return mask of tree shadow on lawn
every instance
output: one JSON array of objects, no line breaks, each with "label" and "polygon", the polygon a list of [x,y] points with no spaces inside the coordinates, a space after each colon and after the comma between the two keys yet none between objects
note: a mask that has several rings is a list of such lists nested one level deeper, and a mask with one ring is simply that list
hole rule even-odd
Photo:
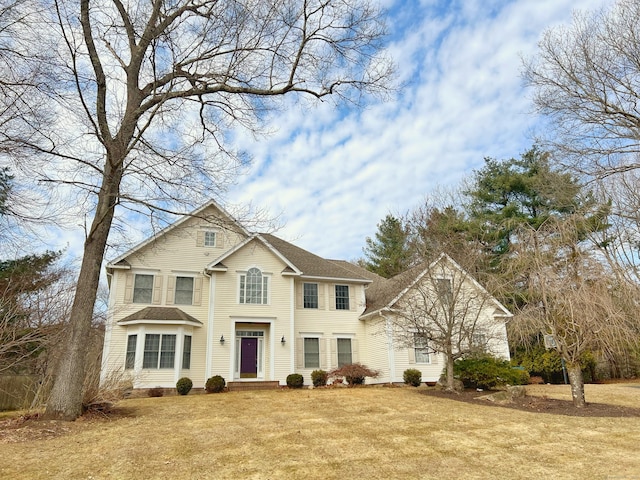
[{"label": "tree shadow on lawn", "polygon": [[529,412],[580,417],[640,417],[640,408],[636,408],[624,406],[599,403],[589,403],[583,408],[574,407],[572,401],[548,398],[543,396],[526,396],[512,399],[511,403],[498,403],[478,398],[495,392],[488,391],[466,390],[458,394],[430,388],[421,391],[424,395],[479,405],[507,408]]}]

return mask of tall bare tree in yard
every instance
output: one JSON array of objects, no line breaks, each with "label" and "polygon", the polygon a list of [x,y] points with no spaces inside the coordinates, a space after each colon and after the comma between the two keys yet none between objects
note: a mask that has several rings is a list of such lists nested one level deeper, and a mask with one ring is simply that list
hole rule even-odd
[{"label": "tall bare tree in yard", "polygon": [[[217,194],[244,163],[243,156],[228,149],[228,132],[237,125],[257,131],[267,109],[275,107],[277,97],[295,93],[315,100],[332,96],[358,102],[365,93],[383,94],[389,87],[393,68],[381,53],[381,43],[385,30],[381,11],[367,1],[274,1],[159,0],[123,2],[119,0],[55,0],[49,25],[56,30],[43,32],[35,38],[51,53],[48,68],[55,82],[49,95],[51,110],[61,116],[56,130],[33,127],[32,135],[22,140],[38,157],[29,161],[28,169],[43,184],[49,184],[90,205],[83,254],[66,348],[45,415],[51,418],[74,419],[81,415],[82,385],[86,346],[105,248],[117,213],[126,208],[154,215],[158,212],[176,212]],[[52,9],[35,4],[31,7],[45,15]]]},{"label": "tall bare tree in yard", "polygon": [[640,112],[637,105],[640,99],[640,3],[635,0],[619,0],[610,9],[587,13],[576,13],[570,26],[553,27],[546,31],[540,41],[537,56],[525,62],[524,77],[527,84],[533,88],[535,107],[551,120],[545,139],[551,149],[563,153],[562,158],[567,165],[589,175],[600,177],[640,167]]},{"label": "tall bare tree in yard", "polygon": [[526,335],[541,333],[551,336],[553,346],[566,362],[574,405],[578,407],[585,407],[584,383],[580,361],[583,354],[589,352],[615,349],[636,339],[631,329],[633,324],[624,305],[628,285],[617,281],[584,243],[584,232],[590,228],[583,217],[576,215],[569,218],[560,219],[551,217],[538,227],[524,227],[520,230],[517,245],[517,260],[511,264],[521,272],[526,272],[529,301],[518,311],[516,326]]},{"label": "tall bare tree in yard", "polygon": [[[497,338],[505,338],[504,322],[510,314],[481,286],[447,255],[443,255],[429,266],[417,267],[406,274],[413,277],[422,269],[416,280],[399,299],[393,309],[395,328],[395,336],[400,343],[410,348],[423,344],[431,352],[444,354],[446,361],[446,384],[448,389],[454,390],[454,361],[475,352],[481,351],[498,355],[508,353],[493,351]],[[402,276],[395,281],[402,282]]]}]

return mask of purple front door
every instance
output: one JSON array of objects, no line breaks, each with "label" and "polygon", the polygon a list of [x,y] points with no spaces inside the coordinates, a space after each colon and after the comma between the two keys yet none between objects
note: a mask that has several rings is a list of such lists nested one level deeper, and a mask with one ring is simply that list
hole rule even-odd
[{"label": "purple front door", "polygon": [[240,378],[257,378],[257,368],[258,338],[241,338],[241,351],[240,374]]}]

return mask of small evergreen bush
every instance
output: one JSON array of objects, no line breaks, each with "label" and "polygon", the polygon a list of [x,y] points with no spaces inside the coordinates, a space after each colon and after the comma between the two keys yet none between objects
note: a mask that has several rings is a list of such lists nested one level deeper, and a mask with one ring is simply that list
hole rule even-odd
[{"label": "small evergreen bush", "polygon": [[364,384],[365,380],[365,377],[375,378],[379,376],[379,372],[359,363],[355,363],[351,364],[348,364],[329,372],[329,377],[335,378],[338,377],[344,377],[347,383],[351,386]]},{"label": "small evergreen bush", "polygon": [[205,391],[208,393],[218,393],[223,392],[226,385],[226,381],[223,377],[219,375],[214,376],[209,378],[206,382],[205,387]]},{"label": "small evergreen bush", "polygon": [[525,370],[515,369],[510,365],[508,361],[497,358],[487,354],[482,354],[458,360],[454,363],[454,375],[461,380],[466,388],[475,388],[490,389],[507,384],[512,385],[520,385],[528,383],[529,375]]},{"label": "small evergreen bush", "polygon": [[403,379],[405,384],[417,387],[421,384],[421,372],[416,369],[408,369],[403,372]]},{"label": "small evergreen bush", "polygon": [[302,388],[304,383],[304,377],[300,374],[298,374],[294,373],[287,376],[286,381],[288,387],[291,388]]},{"label": "small evergreen bush", "polygon": [[191,379],[187,377],[182,377],[177,381],[176,385],[176,389],[179,395],[187,395],[192,388],[193,387],[193,383]]},{"label": "small evergreen bush", "polygon": [[312,383],[314,387],[322,387],[326,385],[328,380],[328,373],[323,370],[320,369],[312,371],[311,375]]}]

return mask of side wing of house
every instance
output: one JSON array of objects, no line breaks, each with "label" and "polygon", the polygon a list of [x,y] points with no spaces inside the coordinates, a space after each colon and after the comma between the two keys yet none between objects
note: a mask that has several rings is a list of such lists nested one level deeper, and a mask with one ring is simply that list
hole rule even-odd
[{"label": "side wing of house", "polygon": [[[362,317],[371,333],[370,338],[385,338],[386,359],[378,349],[371,349],[371,367],[379,369],[390,382],[402,382],[404,370],[411,368],[421,371],[423,382],[437,382],[446,364],[446,357],[426,341],[420,332],[428,331],[436,323],[445,328],[449,322],[454,329],[466,331],[461,337],[464,349],[471,347],[481,349],[499,357],[510,359],[505,322],[512,315],[472,277],[447,256],[443,255],[429,266],[415,269],[396,278],[379,282],[370,294],[369,305]],[[374,340],[373,344],[377,343],[379,348],[382,341]]]}]

